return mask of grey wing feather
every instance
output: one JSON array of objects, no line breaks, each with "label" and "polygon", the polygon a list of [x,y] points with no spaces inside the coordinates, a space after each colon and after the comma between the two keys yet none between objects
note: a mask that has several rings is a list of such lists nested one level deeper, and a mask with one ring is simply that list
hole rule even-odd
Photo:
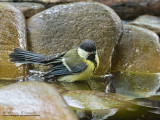
[{"label": "grey wing feather", "polygon": [[69,75],[73,73],[66,68],[61,68],[63,69],[54,70],[49,72],[42,77],[44,77],[56,76],[54,77],[58,76]]},{"label": "grey wing feather", "polygon": [[[49,62],[50,65],[53,65],[48,69],[48,73],[45,75],[43,76],[46,77],[61,76],[74,74],[79,73],[83,71],[87,68],[87,66],[85,62],[83,62],[83,59],[82,59],[77,55],[76,50],[77,49],[69,51],[68,52],[58,56],[61,56],[57,58],[59,59],[56,58],[58,57],[54,58],[54,60],[51,59]],[[61,58],[63,57],[64,60],[65,60],[65,64],[64,65],[64,61],[63,62]],[[72,53],[72,57],[70,56]],[[72,61],[75,60],[77,61]]]},{"label": "grey wing feather", "polygon": [[78,73],[84,71],[87,67],[88,66],[84,63],[82,63],[76,66],[71,67],[71,69],[73,73]]},{"label": "grey wing feather", "polygon": [[52,65],[62,62],[61,60],[61,56],[62,58],[64,56],[66,52],[62,52],[64,53],[61,53],[51,56],[46,57],[42,59],[37,60],[39,61],[39,62],[44,64],[47,65]]},{"label": "grey wing feather", "polygon": [[38,60],[41,59],[43,59],[47,56],[45,56],[38,54],[25,50],[23,50],[19,48],[15,48],[13,53],[10,53],[9,55],[11,63],[12,62],[27,63],[34,63],[34,64],[38,63],[39,64]]},{"label": "grey wing feather", "polygon": [[79,73],[83,71],[87,68],[87,65],[84,63],[81,64],[77,66],[72,67],[71,70],[71,71],[66,68],[67,67],[62,64],[56,65],[57,66],[52,66],[52,67],[48,69],[48,73],[44,75],[44,77],[55,76],[61,76],[74,74]]}]

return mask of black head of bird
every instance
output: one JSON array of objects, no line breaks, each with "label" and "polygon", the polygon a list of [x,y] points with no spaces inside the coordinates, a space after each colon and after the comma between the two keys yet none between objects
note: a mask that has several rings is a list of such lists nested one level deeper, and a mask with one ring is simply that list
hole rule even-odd
[{"label": "black head of bird", "polygon": [[78,50],[79,57],[80,56],[83,58],[87,59],[91,61],[94,61],[97,53],[96,50],[96,43],[94,41],[88,40],[86,40],[82,42],[77,50]]}]

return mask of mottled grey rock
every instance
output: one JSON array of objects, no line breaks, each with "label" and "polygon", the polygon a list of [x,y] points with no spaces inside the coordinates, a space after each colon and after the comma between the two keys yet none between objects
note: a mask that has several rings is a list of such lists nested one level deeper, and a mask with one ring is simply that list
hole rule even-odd
[{"label": "mottled grey rock", "polygon": [[[126,20],[132,20],[136,18],[141,15],[147,14],[151,15],[160,16],[160,0],[36,0],[38,2],[45,3],[43,4],[47,7],[55,6],[53,5],[59,4],[63,4],[75,2],[83,2],[81,1],[90,2],[99,2],[108,6],[109,6],[119,15],[121,19]],[[3,0],[4,1],[16,1],[25,2],[23,1],[31,2],[35,2],[35,0]]]},{"label": "mottled grey rock", "polygon": [[39,2],[50,3],[54,3],[61,2],[61,0],[3,0],[1,1],[10,2],[16,2],[14,1],[19,2]]},{"label": "mottled grey rock", "polygon": [[15,78],[21,76],[25,75],[25,68],[22,66],[16,66],[15,63],[11,63],[8,56],[15,47],[20,47],[18,48],[26,49],[26,32],[25,19],[23,15],[19,10],[12,6],[8,4],[6,4],[0,3],[0,79],[17,79]]},{"label": "mottled grey rock", "polygon": [[149,15],[145,15],[141,16],[136,19],[129,24],[135,25],[146,28],[147,29],[151,30],[158,34],[159,36],[160,34],[160,17],[153,16]]},{"label": "mottled grey rock", "polygon": [[[1,119],[11,120],[11,119],[15,120],[15,116],[2,116],[7,114],[12,115],[17,115],[16,118],[16,120],[20,119],[29,120],[78,120],[76,116],[70,109],[66,103],[63,98],[54,87],[45,83],[41,82],[24,82],[22,83],[17,83],[6,86],[1,88],[0,91],[0,110],[5,112],[0,112]],[[36,116],[31,116],[33,115],[38,115]],[[24,115],[29,115],[27,116],[23,116]],[[22,116],[18,116],[18,115],[22,115]]]},{"label": "mottled grey rock", "polygon": [[124,25],[124,33],[121,40],[116,49],[115,54],[113,58],[112,65],[112,72],[122,71],[139,72],[143,72],[156,73],[160,72],[160,47],[159,38],[157,34],[151,31],[144,28],[139,27],[131,25]]},{"label": "mottled grey rock", "polygon": [[14,6],[22,12],[26,18],[28,18],[44,10],[45,8],[42,4],[38,3],[34,3],[24,2],[4,2],[2,3],[10,4]]},{"label": "mottled grey rock", "polygon": [[114,87],[116,91],[116,93],[126,95],[128,96],[139,97],[143,98],[148,97],[153,95],[157,95],[157,91],[159,90],[160,82],[160,74],[158,73],[146,73],[130,72],[122,72],[117,74],[112,77],[112,82]]},{"label": "mottled grey rock", "polygon": [[120,18],[117,16],[113,10],[103,4],[90,2],[91,3],[83,2],[79,2],[81,3],[76,3],[64,5],[60,5],[53,7],[35,15],[29,19],[28,20],[28,38],[31,46],[30,46],[32,51],[46,55],[51,55],[68,50],[77,46],[84,40],[86,39],[90,39],[96,42],[97,44],[98,53],[100,58],[100,64],[99,68],[97,72],[98,74],[102,74],[106,73],[110,71],[112,55],[115,46],[122,32],[122,26]]},{"label": "mottled grey rock", "polygon": [[[81,109],[92,110],[96,110],[100,109],[101,110],[106,109],[117,108],[121,108],[125,107],[124,101],[129,99],[131,98],[123,96],[116,94],[107,94],[103,92],[92,91],[88,90],[73,90],[75,91],[70,91],[63,94],[64,98],[68,104],[72,107],[75,107]],[[73,101],[77,101],[77,103],[75,102],[70,102]]]},{"label": "mottled grey rock", "polygon": [[95,1],[99,2],[98,1],[104,4],[109,6],[119,15],[121,19],[126,20],[131,20],[136,18],[141,15],[148,14],[153,15],[160,16],[160,0],[93,0],[91,1]]}]

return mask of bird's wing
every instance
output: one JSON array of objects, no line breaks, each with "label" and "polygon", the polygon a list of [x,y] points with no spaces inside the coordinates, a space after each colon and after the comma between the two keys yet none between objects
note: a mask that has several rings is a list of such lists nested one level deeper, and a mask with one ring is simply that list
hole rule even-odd
[{"label": "bird's wing", "polygon": [[45,64],[46,65],[53,65],[58,63],[61,62],[61,57],[62,57],[67,53],[65,52],[61,53],[59,53],[55,55],[46,57],[42,59],[39,59],[38,62],[41,63]]},{"label": "bird's wing", "polygon": [[55,76],[60,76],[69,75],[77,73],[84,71],[87,67],[88,66],[84,63],[78,64],[75,66],[69,66],[65,64],[62,63],[57,65],[52,66],[48,69],[48,73],[44,75],[44,77]]},{"label": "bird's wing", "polygon": [[76,50],[72,51],[74,54],[72,54],[72,57],[70,57],[70,53],[69,52],[62,58],[64,58],[65,66],[71,71],[73,72],[71,73],[78,73],[84,71],[87,67],[86,63],[84,62],[82,58],[78,55]]},{"label": "bird's wing", "polygon": [[[88,66],[84,63],[86,62],[83,62],[83,59],[78,56],[77,53],[72,54],[68,52],[70,52],[69,50],[59,61],[57,64],[53,64],[48,70],[48,72],[45,76],[44,74],[44,77],[55,76],[60,76],[69,75],[77,73],[84,71],[87,67]],[[74,52],[73,50],[72,52]],[[73,56],[70,56],[71,55]]]}]

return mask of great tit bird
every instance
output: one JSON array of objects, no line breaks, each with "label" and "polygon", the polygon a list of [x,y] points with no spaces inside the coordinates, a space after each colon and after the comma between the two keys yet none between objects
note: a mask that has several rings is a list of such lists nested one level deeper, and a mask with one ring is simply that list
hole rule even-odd
[{"label": "great tit bird", "polygon": [[55,78],[59,81],[72,82],[76,81],[85,80],[89,78],[95,71],[98,68],[99,64],[99,58],[97,54],[95,42],[90,40],[84,40],[77,48],[73,49],[72,49],[67,52],[60,53],[52,56],[48,56],[48,57],[38,54],[28,51],[17,48],[14,49],[14,52],[9,55],[10,59],[11,62],[22,63],[26,64],[29,63],[38,64],[42,64],[46,66],[50,66],[50,68],[48,69],[46,74],[41,77],[44,77],[46,81],[47,80],[54,78]]}]

